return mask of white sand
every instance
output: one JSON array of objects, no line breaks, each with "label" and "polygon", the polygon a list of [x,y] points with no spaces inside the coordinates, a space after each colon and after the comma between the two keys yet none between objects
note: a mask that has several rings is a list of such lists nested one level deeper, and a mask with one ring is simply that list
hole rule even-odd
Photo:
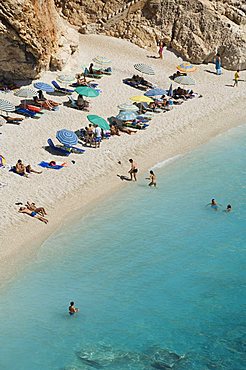
[{"label": "white sand", "polygon": [[[233,73],[224,71],[222,77],[205,71],[214,72],[214,65],[201,65],[192,76],[196,81],[195,91],[204,96],[186,102],[167,113],[156,114],[148,129],[131,135],[123,134],[119,137],[113,137],[103,142],[100,149],[88,148],[84,155],[72,154],[65,160],[70,166],[59,171],[44,169],[41,175],[31,174],[29,178],[24,178],[0,168],[0,182],[7,185],[0,188],[1,205],[0,222],[0,281],[8,278],[23,265],[23,261],[34,255],[39,244],[55,229],[62,226],[68,217],[74,217],[86,211],[85,206],[92,205],[94,200],[104,197],[119,186],[134,186],[134,184],[121,182],[116,176],[117,172],[126,174],[128,169],[128,158],[132,157],[137,160],[141,172],[158,162],[180,153],[185,152],[233,126],[246,122],[246,107],[245,82],[240,83],[237,89],[225,85],[232,85]],[[117,105],[128,101],[129,97],[142,93],[122,83],[122,78],[131,77],[134,72],[133,63],[148,63],[154,68],[156,75],[147,79],[160,87],[169,89],[170,83],[169,77],[175,70],[175,66],[182,61],[170,52],[164,51],[164,60],[146,58],[150,53],[123,40],[100,36],[89,35],[81,37],[79,63],[72,62],[65,68],[64,73],[74,74],[81,71],[79,66],[87,64],[97,55],[104,55],[112,60],[113,75],[103,77],[98,83],[103,92],[99,97],[91,100],[90,114],[97,114],[105,118],[118,114]],[[86,113],[62,106],[58,112],[46,112],[41,119],[27,119],[19,126],[6,124],[0,128],[0,153],[6,158],[9,165],[14,165],[19,158],[26,164],[31,164],[35,169],[40,170],[39,161],[64,160],[60,156],[51,155],[43,148],[50,136],[56,144],[55,134],[57,130],[64,128],[75,130],[87,125]],[[30,217],[18,213],[16,202],[26,202],[27,200],[36,202],[37,206],[44,206],[48,211],[49,224],[46,225]],[[11,93],[0,93],[0,98],[4,98],[17,104],[21,101]],[[57,73],[46,72],[40,80],[49,82],[56,77]],[[56,96],[51,98],[58,102],[68,101],[67,97]],[[246,72],[240,72],[241,79],[246,79]],[[75,160],[77,164],[72,164],[70,160]],[[120,159],[122,166],[117,163]]]}]

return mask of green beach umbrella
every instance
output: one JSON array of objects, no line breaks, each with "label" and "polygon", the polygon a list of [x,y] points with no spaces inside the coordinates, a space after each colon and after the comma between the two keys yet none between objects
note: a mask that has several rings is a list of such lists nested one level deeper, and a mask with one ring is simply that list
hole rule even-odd
[{"label": "green beach umbrella", "polygon": [[95,115],[87,115],[87,118],[92,124],[97,125],[102,129],[105,130],[110,130],[110,126],[109,125],[105,119],[99,116]]},{"label": "green beach umbrella", "polygon": [[96,90],[92,88],[85,86],[79,86],[81,87],[77,87],[75,90],[78,94],[83,96],[93,98],[93,97],[97,97],[99,94],[100,93]]}]

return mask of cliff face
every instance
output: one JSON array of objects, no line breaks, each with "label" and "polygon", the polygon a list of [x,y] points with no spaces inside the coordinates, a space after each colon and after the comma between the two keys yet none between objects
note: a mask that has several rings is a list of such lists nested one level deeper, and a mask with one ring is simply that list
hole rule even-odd
[{"label": "cliff face", "polygon": [[48,67],[50,62],[51,55],[57,47],[58,34],[58,30],[56,22],[56,11],[53,0],[47,0],[43,1],[39,0],[28,1],[22,0],[2,0],[0,3],[0,71],[3,76],[13,76],[17,78],[28,77],[32,78],[36,76],[40,70]]},{"label": "cliff face", "polygon": [[[221,54],[223,67],[230,69],[246,69],[246,6],[245,1],[235,0],[134,0],[133,4],[124,10],[124,6],[130,1],[116,0],[82,0],[55,0],[56,5],[67,19],[73,24],[84,28],[86,33],[86,24],[96,23],[100,19],[104,20],[93,27],[87,25],[88,31],[103,33],[117,37],[128,39],[142,47],[156,48],[156,40],[162,38],[171,49],[193,63],[199,63],[212,61],[217,51]],[[113,14],[119,10],[118,14]]]}]

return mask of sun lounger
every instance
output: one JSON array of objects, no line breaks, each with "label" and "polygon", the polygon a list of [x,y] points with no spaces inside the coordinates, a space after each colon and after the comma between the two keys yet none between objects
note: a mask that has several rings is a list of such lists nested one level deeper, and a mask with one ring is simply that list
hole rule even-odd
[{"label": "sun lounger", "polygon": [[69,156],[71,153],[71,151],[65,148],[61,147],[55,146],[52,140],[49,138],[47,141],[47,142],[49,146],[52,150],[53,151],[60,155],[67,156]]},{"label": "sun lounger", "polygon": [[73,89],[69,89],[61,87],[54,79],[51,83],[52,83],[52,84],[58,92],[60,92],[64,94],[71,94],[75,91]]},{"label": "sun lounger", "polygon": [[66,145],[65,148],[69,150],[71,152],[77,154],[82,154],[86,151],[85,150],[77,147]]},{"label": "sun lounger", "polygon": [[85,77],[95,78],[98,79],[102,78],[103,75],[101,74],[93,73],[95,74],[90,74],[88,69],[86,68],[85,67],[84,72]]},{"label": "sun lounger", "polygon": [[29,104],[26,106],[28,110],[33,111],[31,112],[41,113],[41,108],[33,105],[29,105]]},{"label": "sun lounger", "polygon": [[31,110],[21,107],[17,107],[15,111],[16,113],[24,115],[24,116],[34,118],[37,114],[36,112],[32,112]]},{"label": "sun lounger", "polygon": [[124,83],[129,86],[133,87],[142,91],[146,91],[147,89],[147,87],[142,85],[139,83],[129,78],[130,79],[123,79],[123,83]]}]

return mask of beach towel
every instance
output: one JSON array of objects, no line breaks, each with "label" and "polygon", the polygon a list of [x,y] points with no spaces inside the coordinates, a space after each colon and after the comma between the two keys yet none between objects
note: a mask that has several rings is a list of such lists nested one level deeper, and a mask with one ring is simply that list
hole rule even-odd
[{"label": "beach towel", "polygon": [[38,165],[44,168],[48,168],[56,170],[59,170],[65,166],[65,163],[64,163],[60,165],[57,164],[53,166],[50,165],[49,162],[48,162],[43,161],[38,164]]}]

